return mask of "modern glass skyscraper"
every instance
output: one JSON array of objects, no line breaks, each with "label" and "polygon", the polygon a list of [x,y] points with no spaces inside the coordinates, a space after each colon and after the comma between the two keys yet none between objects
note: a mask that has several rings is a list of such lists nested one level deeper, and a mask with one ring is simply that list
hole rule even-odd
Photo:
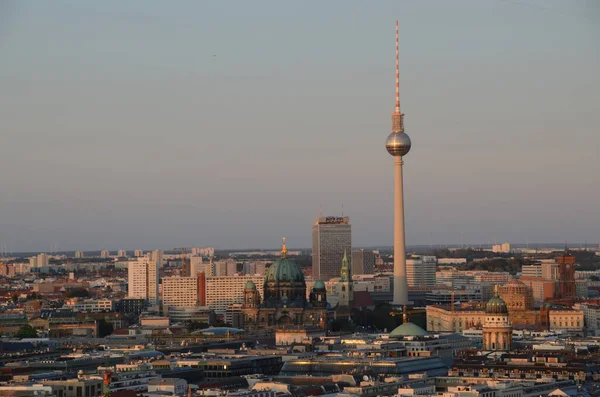
[{"label": "modern glass skyscraper", "polygon": [[351,252],[351,226],[349,222],[349,217],[319,217],[314,221],[312,232],[313,243],[312,252],[312,274],[313,280],[318,280],[327,281],[335,277],[339,277],[343,257],[345,252]]}]

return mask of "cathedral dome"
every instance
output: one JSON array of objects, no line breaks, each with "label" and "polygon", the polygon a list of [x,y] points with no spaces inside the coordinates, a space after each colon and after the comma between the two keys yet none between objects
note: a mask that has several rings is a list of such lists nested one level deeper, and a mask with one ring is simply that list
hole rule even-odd
[{"label": "cathedral dome", "polygon": [[529,291],[528,286],[521,281],[514,279],[499,288],[500,292],[501,293],[509,295],[527,295]]},{"label": "cathedral dome", "polygon": [[268,307],[277,307],[281,305],[288,307],[305,307],[306,303],[306,284],[304,275],[296,262],[287,257],[287,250],[284,239],[281,253],[281,257],[270,266],[265,275],[263,288],[265,305]]},{"label": "cathedral dome", "polygon": [[486,311],[485,309],[486,314],[508,314],[508,309],[506,304],[504,300],[496,293],[488,302],[486,306]]},{"label": "cathedral dome", "polygon": [[316,290],[325,290],[326,288],[324,282],[321,280],[317,280],[314,284],[313,288]]},{"label": "cathedral dome", "polygon": [[272,282],[305,282],[304,276],[300,268],[296,263],[296,262],[286,257],[282,257],[276,261],[271,265],[266,273],[265,278],[265,283]]}]

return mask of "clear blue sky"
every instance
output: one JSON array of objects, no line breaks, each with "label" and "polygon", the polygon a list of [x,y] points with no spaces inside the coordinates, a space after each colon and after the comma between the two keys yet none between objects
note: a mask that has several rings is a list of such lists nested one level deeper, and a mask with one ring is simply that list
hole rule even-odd
[{"label": "clear blue sky", "polygon": [[0,242],[10,250],[89,249],[143,248],[206,245],[231,248],[276,247],[285,234],[291,247],[310,247],[311,222],[322,206],[326,214],[348,214],[352,221],[354,246],[392,245],[393,160],[384,149],[394,102],[394,20],[400,19],[402,108],[413,147],[404,164],[408,244],[442,243],[486,243],[492,240],[518,242],[599,242],[600,54],[600,4],[595,0],[552,0],[324,1],[64,1],[0,1]]}]

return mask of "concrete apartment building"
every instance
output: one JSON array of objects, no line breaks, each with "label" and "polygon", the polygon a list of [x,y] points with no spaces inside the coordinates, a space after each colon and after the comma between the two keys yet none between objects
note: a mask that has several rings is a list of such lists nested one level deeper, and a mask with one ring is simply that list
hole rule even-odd
[{"label": "concrete apartment building", "polygon": [[254,282],[261,297],[264,296],[263,293],[264,276],[260,275],[256,275],[244,276],[240,275],[238,276],[224,276],[220,277],[210,276],[206,276],[206,305],[220,315],[224,314],[227,308],[234,303],[243,303],[244,287],[248,281]]}]

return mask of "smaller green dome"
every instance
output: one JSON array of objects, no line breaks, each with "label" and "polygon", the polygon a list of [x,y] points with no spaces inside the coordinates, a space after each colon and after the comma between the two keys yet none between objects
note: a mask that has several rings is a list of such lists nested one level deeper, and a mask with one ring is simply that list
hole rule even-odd
[{"label": "smaller green dome", "polygon": [[486,314],[508,314],[508,309],[506,304],[504,300],[496,293],[488,302],[486,306],[486,311],[485,309]]},{"label": "smaller green dome", "polygon": [[408,322],[399,326],[392,331],[389,335],[391,337],[417,336],[424,336],[428,335],[427,331],[415,324],[410,322]]},{"label": "smaller green dome", "polygon": [[314,284],[313,288],[316,290],[325,290],[326,288],[324,282],[321,280],[317,280]]},{"label": "smaller green dome", "polygon": [[251,289],[254,290],[256,289],[256,286],[254,282],[250,280],[245,284],[245,285],[244,289],[249,290]]}]

